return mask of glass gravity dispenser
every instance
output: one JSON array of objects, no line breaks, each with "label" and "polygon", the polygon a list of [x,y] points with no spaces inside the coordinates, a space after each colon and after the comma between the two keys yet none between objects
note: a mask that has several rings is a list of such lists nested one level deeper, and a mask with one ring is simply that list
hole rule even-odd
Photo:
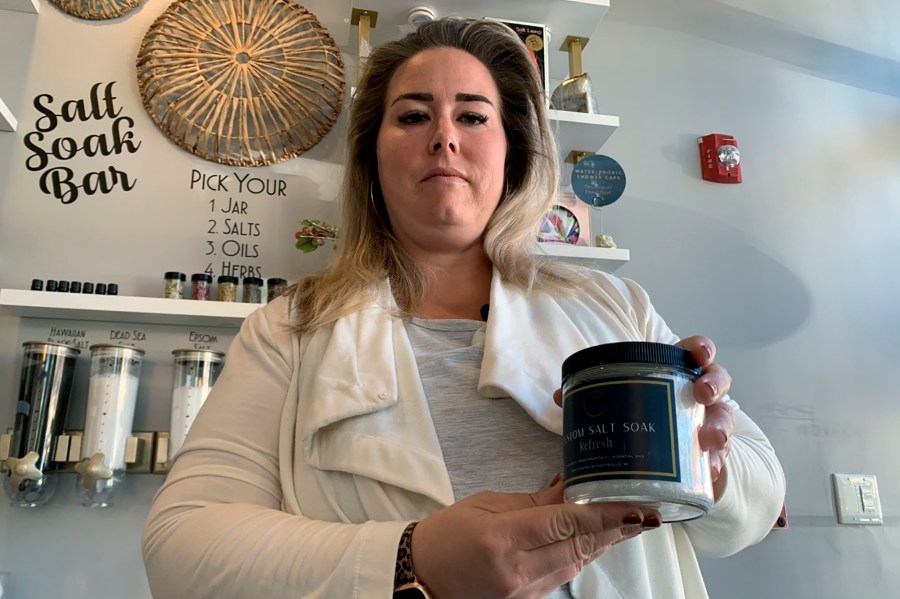
[{"label": "glass gravity dispenser", "polygon": [[179,349],[172,352],[174,359],[174,370],[170,430],[168,449],[168,458],[170,462],[181,447],[189,430],[213,386],[223,366],[224,354],[218,351],[189,349]]},{"label": "glass gravity dispenser", "polygon": [[30,341],[23,343],[24,357],[13,431],[9,436],[5,435],[0,448],[0,470],[3,474],[3,484],[12,506],[34,507],[46,504],[56,489],[56,464],[54,458],[56,443],[64,428],[78,349],[57,343]]},{"label": "glass gravity dispenser", "polygon": [[126,467],[126,446],[132,431],[139,381],[144,351],[133,347],[109,344],[91,345],[91,367],[84,432],[81,444],[81,460],[75,467],[77,474],[77,491],[83,505],[91,507],[106,507],[113,505],[113,499],[124,482]]}]

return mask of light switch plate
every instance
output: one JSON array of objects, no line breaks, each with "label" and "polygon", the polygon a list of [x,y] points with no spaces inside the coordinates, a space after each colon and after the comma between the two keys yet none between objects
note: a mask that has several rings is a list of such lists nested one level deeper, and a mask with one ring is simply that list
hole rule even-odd
[{"label": "light switch plate", "polygon": [[837,516],[839,524],[862,525],[883,525],[883,518],[879,494],[875,475],[865,474],[845,474],[833,473],[832,478]]}]

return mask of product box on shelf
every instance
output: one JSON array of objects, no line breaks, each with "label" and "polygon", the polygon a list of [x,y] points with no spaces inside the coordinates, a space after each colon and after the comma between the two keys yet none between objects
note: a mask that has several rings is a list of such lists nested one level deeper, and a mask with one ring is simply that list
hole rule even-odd
[{"label": "product box on shelf", "polygon": [[495,19],[512,28],[518,35],[529,52],[542,82],[545,94],[548,98],[550,91],[548,66],[549,62],[548,49],[549,37],[546,26],[541,24],[513,21],[502,19]]}]

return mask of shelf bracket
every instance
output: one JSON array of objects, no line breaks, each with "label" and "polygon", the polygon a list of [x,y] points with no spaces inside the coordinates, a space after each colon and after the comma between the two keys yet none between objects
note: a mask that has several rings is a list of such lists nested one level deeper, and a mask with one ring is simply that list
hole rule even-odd
[{"label": "shelf bracket", "polygon": [[357,8],[353,8],[351,15],[351,24],[358,26],[358,55],[361,63],[364,58],[368,57],[371,47],[370,41],[371,29],[376,27],[377,22],[378,12],[373,10]]},{"label": "shelf bracket", "polygon": [[578,36],[567,36],[563,42],[560,50],[568,52],[569,58],[569,77],[571,78],[579,76],[583,74],[582,57],[582,50],[587,44],[590,38]]},{"label": "shelf bracket", "polygon": [[584,158],[595,154],[595,152],[591,152],[583,150],[571,150],[567,156],[565,160],[566,163],[576,164]]}]

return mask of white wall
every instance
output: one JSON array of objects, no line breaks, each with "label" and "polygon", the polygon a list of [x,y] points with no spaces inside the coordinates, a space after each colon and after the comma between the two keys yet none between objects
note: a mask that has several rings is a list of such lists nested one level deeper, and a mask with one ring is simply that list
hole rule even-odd
[{"label": "white wall", "polygon": [[[732,394],[768,433],[782,459],[787,475],[789,529],[772,532],[760,545],[732,558],[703,563],[712,598],[878,598],[894,596],[900,578],[899,457],[895,445],[900,413],[895,382],[900,356],[900,270],[897,259],[900,249],[900,99],[844,86],[784,63],[658,27],[648,27],[607,19],[596,31],[585,51],[585,69],[592,74],[602,111],[620,115],[621,126],[601,151],[622,163],[629,181],[624,198],[602,211],[602,228],[632,252],[632,261],[617,272],[642,282],[676,333],[706,333],[719,344],[719,359],[735,376]],[[849,527],[836,524],[829,478],[831,472],[876,473],[887,520],[884,527]],[[742,151],[742,185],[717,185],[700,179],[696,137],[715,132],[735,135]]]},{"label": "white wall", "polygon": [[[618,272],[642,283],[677,333],[706,333],[719,343],[720,359],[736,377],[732,395],[768,432],[785,465],[789,483],[787,504],[790,526],[736,557],[703,562],[712,597],[744,599],[890,597],[900,582],[898,453],[891,442],[900,421],[894,378],[900,356],[900,269],[896,266],[900,240],[900,99],[840,84],[787,61],[710,41],[714,35],[684,35],[630,13],[617,20],[615,6],[635,0],[614,0],[611,15],[597,29],[585,51],[584,64],[593,79],[602,111],[621,116],[621,127],[602,150],[623,164],[629,180],[624,198],[602,211],[602,229],[632,251],[632,262]],[[158,295],[163,270],[203,270],[209,194],[190,190],[190,172],[250,173],[287,181],[290,197],[273,201],[247,197],[263,229],[260,265],[266,276],[296,276],[318,267],[316,255],[302,257],[291,246],[292,225],[335,196],[340,144],[334,132],[304,158],[263,169],[231,169],[197,159],[168,142],[143,113],[133,76],[133,61],[144,31],[168,2],[149,0],[127,17],[108,24],[71,19],[45,1],[39,17],[0,10],[0,94],[20,118],[19,133],[0,133],[0,287],[25,288],[32,277],[119,281],[123,294]],[[137,546],[141,527],[159,477],[132,476],[118,507],[103,512],[79,507],[68,475],[52,504],[40,510],[13,510],[0,504],[0,569],[13,571],[13,598],[149,597]],[[23,167],[28,153],[22,143],[37,117],[31,99],[44,92],[68,99],[84,96],[93,82],[114,80],[123,112],[134,119],[140,152],[114,159],[140,182],[132,192],[82,198],[68,207],[39,193],[36,176]],[[854,528],[836,525],[828,476],[832,472],[876,473],[886,514],[885,527]],[[742,150],[744,183],[734,187],[701,181],[696,137],[713,132],[735,134]],[[10,426],[17,387],[20,341],[51,323],[25,323],[0,315],[0,427]],[[159,363],[155,382],[141,392],[147,403],[137,427],[165,430],[166,364]],[[893,2],[870,0],[871,27]],[[80,170],[105,168],[102,160],[72,161]],[[152,350],[160,353],[174,333],[161,331]],[[99,123],[65,128],[73,135],[97,131]]]}]

